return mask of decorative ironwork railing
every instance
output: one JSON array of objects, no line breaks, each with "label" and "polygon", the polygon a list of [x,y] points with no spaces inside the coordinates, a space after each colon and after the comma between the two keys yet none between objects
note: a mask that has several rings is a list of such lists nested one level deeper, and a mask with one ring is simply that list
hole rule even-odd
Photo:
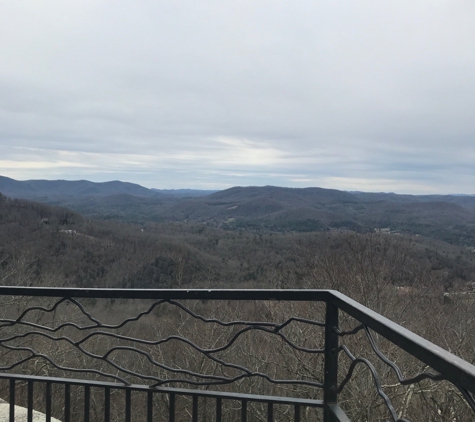
[{"label": "decorative ironwork railing", "polygon": [[[197,420],[337,421],[384,420],[400,421],[419,420],[426,411],[427,420],[444,420],[444,412],[451,416],[445,420],[468,421],[475,419],[475,367],[470,364],[339,293],[326,290],[157,290],[79,289],[0,287],[0,397],[9,402],[9,420],[14,421],[15,404],[28,408],[29,421],[33,421],[33,410],[44,412],[46,422],[53,417],[63,421],[150,421],[165,417],[168,421]],[[450,407],[445,399],[450,396]]]}]

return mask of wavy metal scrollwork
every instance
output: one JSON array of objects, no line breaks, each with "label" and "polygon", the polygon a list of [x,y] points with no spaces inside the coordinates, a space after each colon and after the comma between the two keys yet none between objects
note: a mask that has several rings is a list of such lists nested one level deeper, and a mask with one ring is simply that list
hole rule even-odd
[{"label": "wavy metal scrollwork", "polygon": [[[235,383],[246,378],[259,378],[276,385],[298,385],[322,389],[323,383],[308,379],[280,379],[267,374],[227,360],[226,356],[234,345],[249,332],[260,332],[278,339],[280,343],[295,351],[313,355],[324,354],[323,349],[306,347],[291,339],[283,330],[293,323],[306,324],[310,326],[324,327],[325,323],[302,318],[292,317],[281,323],[262,321],[223,321],[219,319],[204,317],[183,304],[172,300],[156,300],[145,310],[132,317],[126,318],[115,324],[105,324],[91,314],[82,303],[73,298],[65,297],[48,306],[28,306],[16,319],[0,318],[0,348],[6,353],[24,355],[6,365],[0,367],[1,371],[10,371],[24,364],[44,360],[57,370],[77,374],[87,374],[112,379],[125,385],[130,385],[129,376],[140,379],[152,388],[172,384],[187,384],[197,386],[223,385]],[[120,331],[125,327],[142,319],[164,304],[170,305],[175,309],[183,312],[196,322],[234,328],[233,332],[212,347],[202,347],[185,336],[179,335],[170,335],[155,339],[132,336]],[[174,366],[161,361],[139,346],[156,347],[174,342],[191,348],[196,354],[214,365],[214,373],[206,373],[195,370]],[[81,367],[61,364],[46,354],[37,351],[34,345],[40,338],[57,344],[61,343],[69,345],[77,353],[100,367]],[[41,316],[56,313],[62,304],[67,304],[70,310],[78,311],[86,320],[85,324],[68,321],[51,326],[42,323],[40,318],[32,322],[27,318],[35,312]],[[135,356],[135,360],[143,359],[150,367],[167,374],[166,377],[155,375],[153,370],[146,373],[128,367],[112,357],[123,353],[129,353]],[[105,343],[105,338],[117,343],[99,353],[84,346],[89,342],[95,340]],[[13,327],[23,327],[24,332],[10,332]],[[68,330],[73,334],[84,333],[74,340],[73,335],[64,335]],[[108,371],[102,370],[104,366],[109,367]]]}]

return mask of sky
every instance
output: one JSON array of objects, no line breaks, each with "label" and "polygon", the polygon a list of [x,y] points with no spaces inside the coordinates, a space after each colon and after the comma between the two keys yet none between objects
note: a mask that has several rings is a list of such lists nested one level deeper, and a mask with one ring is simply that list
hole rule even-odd
[{"label": "sky", "polygon": [[312,0],[128,0],[19,0],[0,3],[0,175],[20,180],[39,179],[57,180],[128,181],[152,188],[224,189],[232,186],[269,185],[295,187],[316,186],[335,189],[420,194],[475,193],[475,2],[471,0],[342,0],[335,2]]}]

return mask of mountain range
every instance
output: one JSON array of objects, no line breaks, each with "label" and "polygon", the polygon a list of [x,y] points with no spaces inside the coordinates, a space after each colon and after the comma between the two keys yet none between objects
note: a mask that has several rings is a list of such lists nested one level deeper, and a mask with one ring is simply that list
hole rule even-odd
[{"label": "mountain range", "polygon": [[320,231],[340,229],[348,229],[358,231],[369,231],[380,228],[389,228],[391,232],[397,231],[428,236],[459,244],[475,245],[475,196],[447,195],[400,195],[392,193],[377,193],[351,192],[320,188],[288,188],[271,186],[257,187],[235,187],[220,191],[178,190],[166,190],[148,189],[140,185],[117,181],[102,183],[86,181],[50,181],[42,180],[18,181],[0,176],[0,193],[11,198],[23,198],[68,207],[89,217],[113,219],[143,224],[147,222],[185,221],[218,226],[228,229],[287,231]]}]

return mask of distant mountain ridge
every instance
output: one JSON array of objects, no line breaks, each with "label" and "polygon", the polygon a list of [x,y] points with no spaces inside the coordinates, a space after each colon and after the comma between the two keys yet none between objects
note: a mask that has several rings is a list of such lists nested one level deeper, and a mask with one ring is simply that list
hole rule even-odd
[{"label": "distant mountain ridge", "polygon": [[6,177],[0,176],[0,192],[6,196],[14,198],[35,199],[43,197],[86,197],[105,196],[121,194],[150,197],[160,195],[160,192],[154,192],[137,184],[118,181],[114,181],[99,183],[82,180],[75,181],[57,180],[52,181],[46,180],[36,180],[18,181]]},{"label": "distant mountain ridge", "polygon": [[235,201],[248,200],[254,198],[262,198],[274,199],[278,201],[294,201],[305,202],[309,201],[328,202],[336,201],[345,202],[353,202],[357,201],[354,195],[344,191],[314,187],[304,188],[287,188],[272,186],[255,187],[257,186],[241,187],[237,186],[213,194],[208,197],[211,199],[224,199],[228,201]]},{"label": "distant mountain ridge", "polygon": [[101,182],[101,183],[84,180],[73,181],[61,180],[36,180],[18,181],[4,176],[0,176],[0,193],[11,198],[19,198],[44,201],[47,200],[57,200],[61,198],[82,198],[103,197],[117,195],[130,195],[138,197],[158,198],[167,195],[177,197],[194,197],[206,195],[217,191],[203,191],[188,189],[171,190],[149,189],[137,184],[127,182],[117,181]]}]

